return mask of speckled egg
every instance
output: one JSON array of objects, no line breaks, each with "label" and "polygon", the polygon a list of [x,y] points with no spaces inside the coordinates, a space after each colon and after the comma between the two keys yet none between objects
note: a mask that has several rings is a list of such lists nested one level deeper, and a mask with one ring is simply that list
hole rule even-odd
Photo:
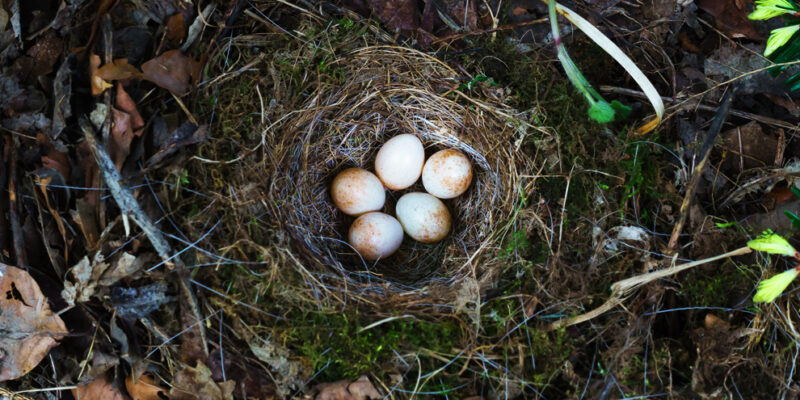
[{"label": "speckled egg", "polygon": [[380,212],[369,212],[357,218],[350,227],[348,238],[349,242],[359,253],[364,259],[372,261],[385,258],[394,253],[401,245],[403,238],[403,229],[398,220],[391,216]]},{"label": "speckled egg", "polygon": [[470,161],[464,154],[457,150],[453,149],[446,149],[437,152],[430,157],[425,164],[422,173],[422,180],[426,191],[435,196],[442,199],[450,199],[458,196],[464,193],[468,188],[472,180],[473,173]]},{"label": "speckled egg", "polygon": [[427,193],[414,192],[403,195],[398,201],[396,205],[396,215],[405,232],[411,237],[416,240],[425,243],[434,243],[440,241],[446,237],[450,230],[451,224],[451,216],[447,208],[441,200]]},{"label": "speckled egg", "polygon": [[386,187],[392,190],[401,190],[409,187],[415,183],[419,178],[423,168],[425,154],[422,142],[415,136],[411,134],[400,134],[385,142],[376,155],[375,164],[375,170],[377,175]]},{"label": "speckled egg", "polygon": [[360,168],[349,168],[340,172],[334,179],[331,186],[331,196],[334,203],[341,211],[349,215],[356,216],[372,211],[380,210],[383,206],[385,201],[385,189],[382,183],[375,175],[368,171]]}]

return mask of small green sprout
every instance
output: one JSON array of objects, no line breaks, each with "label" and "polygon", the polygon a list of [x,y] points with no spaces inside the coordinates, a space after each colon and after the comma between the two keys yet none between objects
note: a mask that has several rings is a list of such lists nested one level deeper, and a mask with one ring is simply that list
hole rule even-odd
[{"label": "small green sprout", "polygon": [[768,230],[755,239],[748,242],[747,246],[754,250],[766,252],[770,254],[777,254],[794,257],[796,253],[796,251],[792,245],[784,238]]},{"label": "small green sprout", "polygon": [[[753,300],[755,302],[772,302],[777,298],[800,273],[800,263],[793,268],[760,282]],[[768,230],[755,239],[748,242],[747,246],[755,250],[775,254],[789,256],[800,260],[800,255],[786,239]]]},{"label": "small green sprout", "polygon": [[773,302],[788,286],[797,276],[800,271],[796,268],[792,268],[768,279],[764,280],[759,283],[757,291],[753,299],[754,302]]},{"label": "small green sprout", "polygon": [[747,17],[752,20],[764,20],[789,13],[794,13],[800,10],[798,10],[794,3],[788,0],[757,0],[755,10]]},{"label": "small green sprout", "polygon": [[786,44],[794,35],[800,29],[800,25],[791,25],[785,27],[779,28],[772,30],[768,39],[766,47],[764,52],[764,56],[769,56],[776,50]]}]

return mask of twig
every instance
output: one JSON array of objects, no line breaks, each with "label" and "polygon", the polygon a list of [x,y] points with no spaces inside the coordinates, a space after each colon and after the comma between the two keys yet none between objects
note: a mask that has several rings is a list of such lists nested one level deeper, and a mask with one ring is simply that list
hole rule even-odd
[{"label": "twig", "polygon": [[674,227],[668,245],[668,250],[676,250],[678,243],[678,239],[689,214],[688,210],[702,176],[703,171],[709,158],[714,142],[721,129],[723,124],[727,118],[728,110],[732,102],[733,97],[738,90],[738,86],[733,86],[730,90],[726,92],[717,113],[707,134],[699,153],[700,160],[695,166],[684,197],[680,210],[680,216],[679,220]]},{"label": "twig", "polygon": [[139,205],[129,188],[122,186],[123,179],[107,152],[97,141],[94,130],[87,118],[83,117],[80,120],[80,126],[86,140],[93,154],[104,179],[122,214],[133,219],[146,235],[161,259],[177,275],[181,295],[182,321],[185,326],[190,326],[196,335],[195,340],[187,340],[182,343],[186,347],[193,347],[189,349],[184,348],[184,355],[192,356],[196,354],[196,350],[201,350],[204,357],[208,359],[208,351],[204,326],[198,322],[204,320],[201,316],[197,301],[191,290],[188,273],[180,257],[171,258],[173,252],[168,242]]},{"label": "twig", "polygon": [[612,293],[609,299],[600,306],[586,313],[577,316],[556,321],[547,326],[547,330],[554,330],[588,321],[608,311],[621,304],[625,297],[637,288],[655,280],[663,278],[700,265],[726,258],[750,253],[752,250],[746,246],[717,256],[675,266],[618,281],[611,285]]}]

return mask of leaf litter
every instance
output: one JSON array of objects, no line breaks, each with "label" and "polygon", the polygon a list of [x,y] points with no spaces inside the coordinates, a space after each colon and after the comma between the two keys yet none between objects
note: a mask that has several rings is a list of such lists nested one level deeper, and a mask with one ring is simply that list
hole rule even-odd
[{"label": "leaf litter", "polygon": [[[506,12],[502,2],[373,0],[349,2],[362,16],[333,3],[315,8],[303,2],[209,4],[200,12],[188,2],[88,2],[75,0],[47,10],[8,0],[0,8],[0,123],[5,140],[0,171],[6,195],[0,200],[0,260],[26,267],[3,266],[0,324],[0,377],[20,388],[74,385],[73,397],[115,399],[285,397],[297,394],[316,399],[374,399],[420,389],[468,398],[538,397],[563,398],[583,390],[590,398],[608,394],[608,377],[625,392],[646,395],[674,389],[658,383],[675,374],[691,379],[678,389],[712,397],[735,380],[755,397],[765,388],[742,382],[763,377],[749,362],[769,353],[747,343],[756,334],[743,326],[778,327],[769,344],[791,344],[793,320],[770,309],[757,318],[744,315],[745,303],[731,297],[745,286],[734,281],[737,290],[705,293],[707,302],[686,303],[699,296],[692,282],[719,278],[713,271],[698,271],[689,278],[657,282],[628,299],[627,310],[556,332],[545,331],[551,320],[581,312],[606,294],[609,280],[664,266],[659,238],[681,211],[674,197],[681,197],[696,149],[669,125],[651,140],[677,154],[643,153],[647,146],[624,135],[578,135],[582,123],[545,115],[548,105],[569,98],[550,69],[544,82],[533,81],[526,54],[536,54],[538,64],[550,63],[546,22],[540,6],[517,1]],[[419,312],[419,318],[438,321],[441,332],[454,314],[459,328],[436,336],[457,337],[460,347],[435,348],[435,343],[411,344],[415,337],[378,345],[407,322],[349,297],[341,311],[351,324],[365,326],[390,318],[389,322],[347,338],[366,355],[343,368],[338,347],[314,352],[311,342],[327,343],[335,332],[300,338],[291,323],[304,324],[329,306],[282,293],[280,278],[247,262],[284,264],[295,253],[262,247],[274,236],[287,234],[259,218],[265,214],[261,178],[230,166],[274,156],[263,142],[317,84],[341,85],[338,69],[354,49],[377,38],[391,46],[411,45],[435,53],[462,77],[436,91],[461,97],[497,92],[523,111],[508,121],[520,127],[516,147],[547,160],[542,170],[521,172],[562,182],[550,185],[532,178],[521,188],[518,218],[508,223],[514,239],[507,264],[491,290],[476,277],[455,285],[453,311]],[[676,102],[674,119],[690,133],[701,136],[722,91],[714,87],[767,64],[759,54],[764,38],[747,14],[745,1],[699,1],[697,6],[661,4],[636,7],[592,1],[585,5],[595,23],[638,57],[664,93]],[[719,234],[710,219],[726,218],[759,228],[793,229],[782,214],[798,207],[790,195],[772,208],[764,206],[761,197],[796,184],[794,131],[779,132],[771,121],[797,124],[795,99],[785,94],[780,81],[765,72],[738,79],[751,99],[739,99],[736,119],[728,121],[692,208],[691,233],[682,237],[683,258],[721,247],[744,235]],[[157,246],[131,219],[133,209],[127,201],[135,201],[178,251],[159,256]],[[327,275],[304,272],[299,277],[315,290],[331,291]],[[552,122],[559,135],[528,131],[531,116]],[[601,82],[627,86],[591,55]],[[95,143],[85,138],[79,122],[92,112]],[[724,325],[692,307],[724,308]],[[58,376],[36,367],[48,353]],[[257,335],[242,327],[241,319],[266,328]],[[680,103],[684,97],[710,89],[704,98]],[[595,163],[595,148],[614,163]],[[119,182],[130,189],[127,197],[115,196]],[[227,218],[219,227],[204,220],[208,216]],[[248,258],[239,264],[215,253]],[[574,34],[570,46],[580,47],[581,35]],[[711,15],[715,27],[697,23]],[[98,149],[106,152],[110,163],[102,163]],[[295,307],[305,310],[301,318],[290,313]],[[224,99],[242,97],[231,108]],[[363,19],[374,15],[383,25]],[[657,198],[651,188],[665,188]],[[249,186],[234,186],[242,178]]]}]

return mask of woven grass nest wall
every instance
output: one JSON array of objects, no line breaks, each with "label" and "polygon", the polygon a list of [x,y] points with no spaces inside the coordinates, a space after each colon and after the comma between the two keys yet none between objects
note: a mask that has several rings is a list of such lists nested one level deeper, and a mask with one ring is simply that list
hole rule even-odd
[{"label": "woven grass nest wall", "polygon": [[[435,58],[414,50],[385,46],[358,49],[329,63],[341,84],[320,84],[302,108],[286,115],[267,139],[271,154],[267,167],[272,173],[266,196],[270,217],[275,223],[291,256],[287,258],[303,271],[306,287],[316,298],[327,297],[344,302],[357,300],[404,309],[444,306],[449,309],[461,309],[469,302],[479,302],[479,290],[491,285],[494,277],[510,261],[502,246],[519,197],[519,175],[527,170],[530,160],[515,148],[515,127],[508,120],[510,111],[493,98],[473,99],[454,89],[465,83],[457,72]],[[444,201],[453,216],[452,230],[446,239],[436,244],[423,244],[406,237],[399,251],[388,258],[374,263],[362,260],[346,242],[349,225],[354,219],[337,210],[330,199],[329,187],[334,176],[343,169],[357,167],[373,170],[374,157],[384,142],[401,132],[417,134],[425,144],[426,157],[443,148],[457,148],[470,158],[474,171],[473,181],[467,192],[455,199]],[[384,211],[393,215],[395,202],[407,191],[424,191],[420,182],[408,189],[396,192],[388,191]]]}]

